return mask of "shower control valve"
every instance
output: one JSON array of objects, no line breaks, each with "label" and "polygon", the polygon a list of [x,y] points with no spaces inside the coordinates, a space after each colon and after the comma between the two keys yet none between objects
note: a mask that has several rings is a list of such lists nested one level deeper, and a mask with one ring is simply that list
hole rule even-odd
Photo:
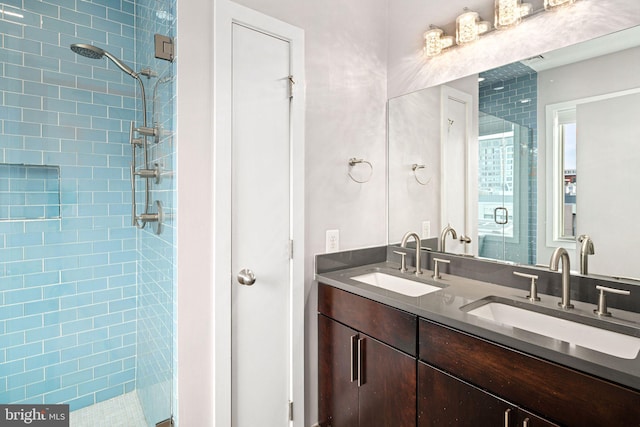
[{"label": "shower control valve", "polygon": [[139,176],[143,178],[155,178],[155,184],[161,184],[162,171],[161,166],[156,162],[153,169],[141,169],[134,171],[134,175]]},{"label": "shower control valve", "polygon": [[140,134],[146,136],[150,136],[154,138],[154,142],[159,143],[160,133],[159,127],[146,127],[142,126],[144,127],[139,127],[134,129]]}]

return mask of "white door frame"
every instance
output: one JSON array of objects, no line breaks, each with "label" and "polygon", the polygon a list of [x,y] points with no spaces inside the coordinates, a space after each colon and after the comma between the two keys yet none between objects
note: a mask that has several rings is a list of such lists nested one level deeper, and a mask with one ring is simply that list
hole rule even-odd
[{"label": "white door frame", "polygon": [[214,170],[213,219],[213,230],[214,324],[212,341],[214,345],[214,403],[214,426],[231,426],[231,277],[231,168],[232,106],[231,78],[232,66],[232,24],[237,23],[289,41],[291,48],[291,73],[295,82],[291,107],[291,210],[293,245],[291,311],[292,315],[291,348],[292,371],[291,376],[291,393],[293,404],[293,426],[303,426],[304,422],[304,197],[304,94],[304,31],[298,28],[227,0],[217,0],[214,7],[214,71],[213,166]]},{"label": "white door frame", "polygon": [[460,170],[464,175],[464,181],[465,189],[463,197],[464,207],[464,230],[455,230],[460,235],[464,234],[471,237],[471,243],[464,245],[464,253],[476,254],[477,243],[477,231],[473,225],[471,210],[472,204],[472,183],[470,169],[472,128],[473,124],[472,116],[473,112],[473,97],[469,94],[445,85],[441,87],[441,133],[440,150],[441,160],[441,219],[440,223],[441,229],[439,232],[446,226],[448,216],[446,199],[453,196],[446,192],[447,173],[444,169],[445,165],[445,147],[448,141],[448,130],[450,125],[448,115],[449,110],[448,105],[449,100],[455,100],[465,105],[465,126],[464,149],[465,156],[464,163],[461,163]]}]

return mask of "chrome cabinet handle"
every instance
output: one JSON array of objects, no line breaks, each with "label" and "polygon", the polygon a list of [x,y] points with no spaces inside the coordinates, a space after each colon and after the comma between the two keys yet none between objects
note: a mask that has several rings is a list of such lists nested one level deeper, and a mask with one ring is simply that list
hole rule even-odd
[{"label": "chrome cabinet handle", "polygon": [[523,421],[523,427],[529,427],[530,425],[530,420],[531,419],[527,418]]},{"label": "chrome cabinet handle", "polygon": [[358,373],[357,371],[358,379],[357,377],[358,383],[358,387],[361,387],[364,383],[364,379],[363,375],[364,369],[363,367],[364,363],[364,344],[365,338],[360,338],[357,343],[358,367]]},{"label": "chrome cabinet handle", "polygon": [[504,415],[504,427],[510,427],[510,417],[511,409],[506,409]]},{"label": "chrome cabinet handle", "polygon": [[256,280],[255,274],[249,269],[243,269],[238,273],[237,277],[237,281],[242,285],[245,285],[250,286],[254,284]]},{"label": "chrome cabinet handle", "polygon": [[356,368],[355,364],[359,363],[355,360],[356,352],[357,340],[358,336],[353,334],[350,339],[350,382],[356,381],[357,377]]}]

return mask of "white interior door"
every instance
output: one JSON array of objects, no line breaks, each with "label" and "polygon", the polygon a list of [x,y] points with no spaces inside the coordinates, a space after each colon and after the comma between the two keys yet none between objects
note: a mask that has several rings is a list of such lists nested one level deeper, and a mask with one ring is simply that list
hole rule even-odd
[{"label": "white interior door", "polygon": [[[290,100],[289,96],[290,50],[289,42],[238,24],[233,24],[232,45],[233,52],[232,71],[233,88],[232,147],[232,251],[231,259],[232,289],[232,425],[241,427],[266,426],[284,426],[288,424],[288,403],[291,397],[291,278],[290,251],[291,228],[290,189]],[[236,277],[242,269],[252,270],[256,281],[251,285],[241,285]]]},{"label": "white interior door", "polygon": [[[468,197],[469,193],[468,182],[468,156],[469,122],[471,103],[471,95],[444,86],[442,95],[441,158],[442,191],[441,196],[442,209],[441,222],[441,228],[451,225],[456,231],[458,238],[469,235],[470,229],[467,221],[469,208]],[[471,249],[470,243],[462,243],[458,240],[453,239],[449,233],[446,238],[446,252],[455,253],[468,253]]]}]

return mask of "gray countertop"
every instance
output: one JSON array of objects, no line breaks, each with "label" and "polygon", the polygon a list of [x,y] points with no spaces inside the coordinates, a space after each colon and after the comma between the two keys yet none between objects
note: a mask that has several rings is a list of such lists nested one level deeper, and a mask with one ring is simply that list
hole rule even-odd
[{"label": "gray countertop", "polygon": [[[640,390],[640,355],[633,359],[624,359],[572,344],[468,314],[464,308],[468,304],[490,296],[498,299],[507,300],[512,305],[526,306],[531,303],[526,299],[528,291],[447,274],[442,274],[442,279],[435,280],[430,277],[434,273],[428,270],[420,277],[399,271],[399,264],[386,261],[327,271],[322,270],[315,275],[317,281],[388,305],[489,341],[617,383]],[[573,300],[575,307],[569,315],[579,317],[582,323],[617,331],[640,338],[640,314],[611,308],[612,318],[600,319],[593,315],[594,304]],[[411,297],[350,279],[355,276],[376,271],[409,279],[443,288],[438,291],[417,297]],[[559,317],[568,316],[557,305],[561,298],[555,296],[539,294],[541,301],[534,304],[541,310],[555,310]]]}]

